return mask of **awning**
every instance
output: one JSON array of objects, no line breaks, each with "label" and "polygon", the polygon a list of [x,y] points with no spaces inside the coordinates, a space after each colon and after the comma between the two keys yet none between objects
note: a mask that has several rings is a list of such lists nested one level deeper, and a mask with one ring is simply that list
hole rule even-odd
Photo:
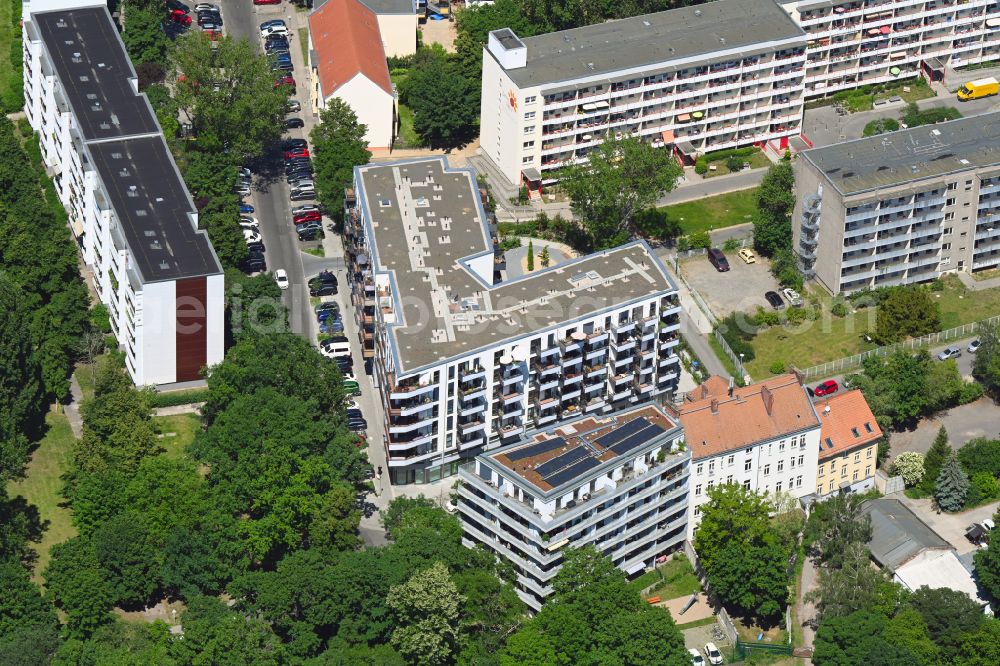
[{"label": "awning", "polygon": [[628,575],[633,575],[645,569],[645,564],[641,561],[632,565],[625,570]]},{"label": "awning", "polygon": [[944,67],[943,63],[937,57],[933,57],[927,60],[926,60],[924,64],[933,71],[943,71]]},{"label": "awning", "polygon": [[700,111],[696,111],[691,114],[691,118],[697,119],[701,119],[704,115],[704,113]]},{"label": "awning", "polygon": [[994,18],[992,19],[987,19],[985,22],[985,26],[993,28],[1000,27],[1000,19]]},{"label": "awning", "polygon": [[606,101],[597,101],[595,102],[587,103],[582,105],[583,111],[592,111],[600,109],[608,108],[610,104]]},{"label": "awning", "polygon": [[550,552],[553,552],[569,544],[569,538],[565,538],[548,545],[546,549]]},{"label": "awning", "polygon": [[674,141],[675,135],[672,130],[665,130],[661,132],[661,137],[664,143],[671,143]]},{"label": "awning", "polygon": [[84,233],[84,228],[82,222],[77,220],[72,221],[72,227],[75,237],[77,238],[81,237]]},{"label": "awning", "polygon": [[690,114],[686,113],[684,113],[677,116],[676,121],[679,122],[686,122],[690,120],[691,118]]},{"label": "awning", "polygon": [[541,179],[541,174],[537,169],[533,168],[528,168],[521,171],[525,180],[530,181],[537,181]]},{"label": "awning", "polygon": [[907,57],[907,53],[904,51],[898,51],[890,54],[890,58],[893,59],[904,59]]},{"label": "awning", "polygon": [[882,33],[880,31],[878,28],[872,28],[866,31],[869,36],[876,36]]},{"label": "awning", "polygon": [[879,29],[882,35],[887,35],[891,33],[891,27],[889,26],[883,26]]},{"label": "awning", "polygon": [[894,76],[899,76],[901,73],[901,69],[898,67],[893,67],[888,71]]},{"label": "awning", "polygon": [[676,148],[686,155],[693,155],[696,151],[693,146],[690,142],[686,140],[679,141],[675,144]]}]

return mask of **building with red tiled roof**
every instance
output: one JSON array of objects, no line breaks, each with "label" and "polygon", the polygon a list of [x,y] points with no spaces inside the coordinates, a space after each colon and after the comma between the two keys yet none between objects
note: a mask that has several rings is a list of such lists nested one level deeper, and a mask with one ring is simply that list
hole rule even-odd
[{"label": "building with red tiled roof", "polygon": [[377,17],[373,11],[357,0],[329,0],[309,16],[309,38],[314,114],[318,114],[332,98],[340,98],[353,109],[359,121],[367,126],[366,138],[370,148],[388,148],[392,144],[396,118],[396,95],[389,74],[385,51]]},{"label": "building with red tiled roof", "polygon": [[874,487],[878,443],[883,434],[861,391],[856,389],[815,402],[815,407],[821,420],[820,443],[816,484],[816,494],[821,496],[842,490],[861,492]]},{"label": "building with red tiled roof", "polygon": [[757,492],[773,494],[786,493],[796,498],[811,494],[815,488],[821,422],[805,388],[794,374],[785,374],[744,387],[733,387],[721,377],[713,377],[689,393],[685,402],[678,407],[678,417],[684,429],[686,442],[692,453],[692,490],[688,528],[691,535],[700,519],[701,507],[708,499],[708,490],[718,485],[737,483]]}]

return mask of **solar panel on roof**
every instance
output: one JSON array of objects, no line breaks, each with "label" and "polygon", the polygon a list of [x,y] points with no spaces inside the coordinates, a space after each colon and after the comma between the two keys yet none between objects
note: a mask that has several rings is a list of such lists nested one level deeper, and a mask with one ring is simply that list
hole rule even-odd
[{"label": "solar panel on roof", "polygon": [[517,461],[526,458],[550,452],[560,448],[565,445],[565,440],[561,437],[550,439],[507,453],[507,457],[512,461]]},{"label": "solar panel on roof", "polygon": [[536,467],[535,471],[543,477],[575,463],[589,455],[589,451],[583,446],[578,447],[558,456],[543,464]]},{"label": "solar panel on roof", "polygon": [[652,438],[665,431],[660,425],[651,423],[646,427],[610,448],[616,455],[622,455],[635,448],[647,442]]},{"label": "solar panel on roof", "polygon": [[636,418],[622,426],[599,438],[595,442],[605,448],[609,448],[648,425],[648,421],[644,418]]},{"label": "solar panel on roof", "polygon": [[543,480],[551,486],[556,487],[600,465],[599,461],[592,457],[588,457],[569,467],[555,473]]}]

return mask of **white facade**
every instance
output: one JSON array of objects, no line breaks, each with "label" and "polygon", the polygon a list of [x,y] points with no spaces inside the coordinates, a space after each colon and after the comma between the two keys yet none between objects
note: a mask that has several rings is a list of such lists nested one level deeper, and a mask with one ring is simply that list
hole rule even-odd
[{"label": "white facade", "polygon": [[413,11],[407,14],[393,13],[376,13],[378,24],[386,57],[405,57],[416,53],[417,35],[417,15]]},{"label": "white facade", "polygon": [[[222,271],[204,232],[197,232],[197,217],[145,97],[137,93],[136,78],[103,2],[41,0],[23,5],[25,114],[38,138],[43,160],[66,211],[84,260],[92,270],[94,288],[109,311],[112,329],[125,355],[128,372],[137,385],[165,385],[198,380],[197,368],[222,361],[224,338],[224,292]],[[173,212],[158,221],[155,203],[139,198],[130,210],[121,204],[121,182],[110,183],[106,152],[111,145],[125,153],[152,154],[161,159],[151,169],[169,166],[169,171],[146,172],[124,154],[112,153],[122,161],[120,180],[153,177],[160,183],[152,189],[175,195],[181,192],[189,211],[180,223],[188,228],[170,228],[177,220]],[[95,58],[95,76],[81,76],[67,89],[61,81],[57,62],[69,61],[84,68],[91,57]],[[68,12],[87,12],[86,30],[76,33],[67,23],[73,19]],[[172,241],[201,256],[196,260],[169,252]],[[151,246],[134,252],[127,238],[137,238],[145,233]],[[43,21],[52,29],[65,31],[60,40],[44,38]],[[86,93],[87,84],[102,86],[114,78],[114,89]],[[137,208],[151,223],[133,229]],[[184,281],[187,289],[178,299],[177,281]],[[202,270],[184,271],[195,265]]]},{"label": "white facade", "polygon": [[328,95],[322,104],[334,97],[341,99],[353,109],[358,117],[358,121],[365,124],[367,128],[365,138],[370,148],[389,148],[392,144],[395,120],[395,97],[360,73],[339,87],[332,95]]},{"label": "white facade", "polygon": [[691,539],[701,519],[701,507],[709,500],[707,491],[713,487],[732,483],[739,484],[757,493],[777,495],[783,493],[794,498],[800,498],[815,492],[820,435],[820,426],[794,435],[757,442],[737,450],[727,451],[710,457],[696,457],[691,464],[691,492],[688,522],[688,534]]},{"label": "white facade", "polygon": [[552,593],[551,581],[561,568],[563,548],[594,545],[628,575],[635,575],[681,547],[685,538],[689,484],[689,451],[679,451],[680,429],[675,428],[642,443],[626,455],[616,457],[555,487],[543,490],[498,461],[498,455],[534,445],[535,440],[484,454],[460,470],[459,517],[463,530],[463,543],[470,547],[481,545],[512,565],[517,573],[516,592],[534,612],[539,610],[545,598]]}]

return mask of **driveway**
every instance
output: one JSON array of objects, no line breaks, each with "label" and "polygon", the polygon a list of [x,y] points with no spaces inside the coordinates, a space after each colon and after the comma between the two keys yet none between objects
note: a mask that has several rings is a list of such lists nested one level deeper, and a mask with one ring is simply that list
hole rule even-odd
[{"label": "driveway", "polygon": [[779,285],[770,272],[770,266],[767,260],[758,256],[755,264],[746,264],[734,251],[726,254],[731,270],[727,272],[718,272],[705,255],[696,256],[680,262],[680,269],[691,286],[705,299],[715,316],[720,319],[735,311],[754,312],[758,306],[770,310],[771,306],[764,300],[764,293],[771,290],[780,291]]},{"label": "driveway", "polygon": [[939,535],[955,547],[956,551],[960,555],[976,550],[976,546],[964,537],[966,529],[971,523],[982,521],[987,518],[993,518],[1000,506],[1000,502],[996,502],[963,512],[952,514],[937,511],[934,507],[930,498],[918,499],[910,499],[902,493],[892,495],[910,508]]},{"label": "driveway", "polygon": [[[892,458],[905,451],[911,451],[925,454],[930,448],[942,424],[947,430],[951,446],[956,450],[972,439],[982,437],[992,438],[1000,436],[1000,407],[990,399],[985,397],[975,402],[950,409],[929,418],[923,419],[913,431],[893,432],[890,439]],[[967,354],[958,360],[960,364],[963,358],[972,355]]]}]

